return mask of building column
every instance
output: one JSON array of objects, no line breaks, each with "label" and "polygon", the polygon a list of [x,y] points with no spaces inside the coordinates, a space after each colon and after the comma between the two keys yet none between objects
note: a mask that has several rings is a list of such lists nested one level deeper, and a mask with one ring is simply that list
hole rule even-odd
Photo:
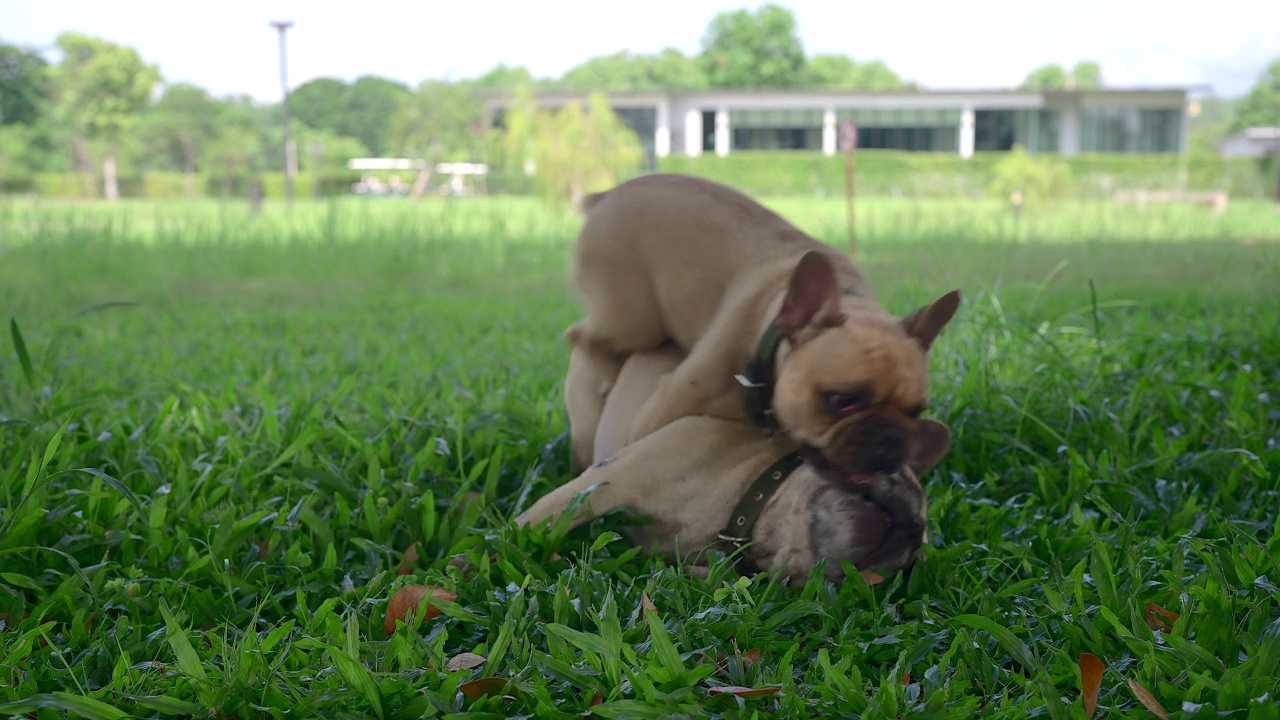
[{"label": "building column", "polygon": [[1081,109],[1077,104],[1063,109],[1060,116],[1059,153],[1066,156],[1080,155],[1083,145],[1082,139],[1083,131],[1083,126]]},{"label": "building column", "polygon": [[701,111],[695,108],[687,111],[685,115],[685,155],[692,157],[700,156],[702,150],[702,138],[703,132]]},{"label": "building column", "polygon": [[726,109],[721,108],[716,111],[715,118],[715,150],[717,155],[722,157],[728,155],[730,150],[731,140],[729,121],[729,116]]},{"label": "building column", "polygon": [[826,108],[823,114],[822,147],[824,155],[831,156],[836,154],[837,145],[836,111],[831,108]]},{"label": "building column", "polygon": [[668,103],[664,100],[658,103],[656,107],[654,147],[656,157],[661,158],[668,156],[671,151],[670,111]]},{"label": "building column", "polygon": [[1179,154],[1186,155],[1189,151],[1189,128],[1191,117],[1190,108],[1185,102],[1181,107],[1178,114],[1179,128],[1179,143],[1178,150]]},{"label": "building column", "polygon": [[972,106],[965,106],[962,110],[959,132],[958,145],[959,153],[962,158],[968,159],[973,157],[975,149],[975,112]]}]

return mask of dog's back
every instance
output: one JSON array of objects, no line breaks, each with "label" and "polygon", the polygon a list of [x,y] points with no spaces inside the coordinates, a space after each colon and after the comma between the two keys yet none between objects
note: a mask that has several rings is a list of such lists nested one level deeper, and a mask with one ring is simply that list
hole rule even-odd
[{"label": "dog's back", "polygon": [[849,259],[840,251],[809,236],[775,212],[733,187],[686,175],[654,173],[629,180],[605,192],[584,197],[580,205],[586,217],[574,249],[573,280],[586,301],[590,334],[609,340],[616,350],[649,350],[668,336],[688,351],[712,321],[725,298],[741,282],[748,286],[736,292],[757,293],[760,286],[788,277],[796,260],[810,249],[825,254],[834,264],[843,284],[869,288]]}]

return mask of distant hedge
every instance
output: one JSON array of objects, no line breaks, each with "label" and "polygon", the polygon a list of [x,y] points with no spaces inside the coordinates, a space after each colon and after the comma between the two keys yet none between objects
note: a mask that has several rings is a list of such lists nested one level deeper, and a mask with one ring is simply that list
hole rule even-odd
[{"label": "distant hedge", "polygon": [[[1227,189],[1233,197],[1269,197],[1275,194],[1274,170],[1253,159],[1213,157],[1184,158],[1176,155],[1140,155],[1096,154],[1076,156],[1042,156],[1060,161],[1068,167],[1073,194],[1083,197],[1103,197],[1118,189],[1155,189],[1179,187],[1184,164],[1187,189]],[[698,157],[673,155],[660,159],[658,169],[718,179],[755,195],[841,196],[844,191],[844,162],[842,156],[828,157],[813,151],[736,151],[723,158],[708,152]],[[860,195],[895,195],[942,198],[986,195],[991,186],[995,167],[1005,153],[979,153],[967,161],[952,153],[923,153],[864,149],[856,154],[857,190]],[[31,177],[0,180],[0,193],[18,194],[33,193],[43,197],[77,199],[102,197],[102,177],[70,173],[40,173]],[[265,198],[284,198],[284,173],[276,172],[225,178],[199,174],[194,179],[195,196],[247,198],[254,179],[262,181]],[[154,199],[179,198],[187,195],[187,180],[182,173],[156,172],[119,179],[121,197]],[[320,178],[304,173],[294,177],[295,197],[348,195],[352,184],[360,179],[360,172]],[[486,183],[490,194],[526,194],[531,187],[527,176],[492,173]],[[413,182],[410,174],[402,174],[404,182]]]},{"label": "distant hedge", "polygon": [[[1074,156],[1050,156],[1067,164],[1076,195],[1089,197],[1104,196],[1118,189],[1155,189],[1179,187],[1181,165],[1186,164],[1186,189],[1225,189],[1236,197],[1259,197],[1269,195],[1274,182],[1261,163],[1251,159],[1214,157],[1186,158],[1175,155],[1138,155],[1098,154]],[[844,191],[844,159],[840,156],[829,157],[813,151],[737,151],[723,158],[709,152],[697,157],[673,155],[660,159],[659,170],[696,175],[718,180],[757,195],[842,195]],[[993,178],[993,168],[1005,153],[978,153],[968,161],[953,153],[927,153],[875,150],[863,150],[855,153],[856,191],[864,195],[901,195],[921,197],[949,197],[985,194]]]},{"label": "distant hedge", "polygon": [[[73,173],[38,173],[31,177],[5,180],[0,178],[0,192],[11,194],[34,193],[42,197],[69,199],[85,199],[102,197],[102,176]],[[194,197],[225,197],[248,198],[254,180],[262,181],[264,198],[283,198],[285,181],[283,172],[276,172],[250,176],[220,177],[197,173],[190,182]],[[164,199],[188,197],[188,179],[183,173],[167,172],[152,172],[137,176],[125,176],[118,179],[120,195],[125,198]],[[348,194],[352,184],[360,179],[359,173],[337,176],[318,177],[304,173],[294,176],[294,197],[305,198]]]}]

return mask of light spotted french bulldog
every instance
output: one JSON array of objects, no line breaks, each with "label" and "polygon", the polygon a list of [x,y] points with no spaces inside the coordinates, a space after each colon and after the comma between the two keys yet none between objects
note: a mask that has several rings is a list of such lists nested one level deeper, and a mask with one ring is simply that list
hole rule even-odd
[{"label": "light spotted french bulldog", "polygon": [[[625,443],[632,421],[663,380],[682,361],[682,354],[670,345],[657,351],[630,355],[617,377],[607,376],[577,348],[571,354],[566,383],[571,428],[594,436],[593,465],[572,481],[552,491],[516,518],[517,525],[528,526],[559,517],[580,493],[590,491],[573,519],[573,527],[620,508],[651,519],[651,523],[628,528],[629,537],[647,553],[680,560],[695,574],[706,575],[705,550],[718,544],[718,537],[733,522],[738,503],[760,474],[798,446],[781,434],[768,435],[750,423],[705,416],[682,417],[629,445]],[[808,576],[820,558],[827,558],[824,574],[835,582],[844,576],[839,560],[845,560],[863,572],[909,569],[925,537],[926,500],[919,478],[941,460],[950,446],[950,431],[942,422],[921,418],[916,434],[925,453],[913,453],[899,471],[858,481],[832,481],[807,462],[799,462],[764,505],[750,530],[743,556],[763,572]],[[576,403],[572,400],[604,393],[603,413],[595,412],[596,403]]]}]

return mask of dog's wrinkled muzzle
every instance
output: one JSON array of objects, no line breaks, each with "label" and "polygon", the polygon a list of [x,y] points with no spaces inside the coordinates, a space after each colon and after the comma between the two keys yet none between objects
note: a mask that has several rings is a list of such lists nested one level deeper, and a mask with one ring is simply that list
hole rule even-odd
[{"label": "dog's wrinkled muzzle", "polygon": [[910,470],[904,469],[897,473],[878,476],[876,480],[867,483],[863,497],[885,517],[884,529],[879,542],[872,551],[855,563],[859,569],[885,568],[900,570],[911,566],[922,543],[925,531],[925,498],[922,488]]}]

